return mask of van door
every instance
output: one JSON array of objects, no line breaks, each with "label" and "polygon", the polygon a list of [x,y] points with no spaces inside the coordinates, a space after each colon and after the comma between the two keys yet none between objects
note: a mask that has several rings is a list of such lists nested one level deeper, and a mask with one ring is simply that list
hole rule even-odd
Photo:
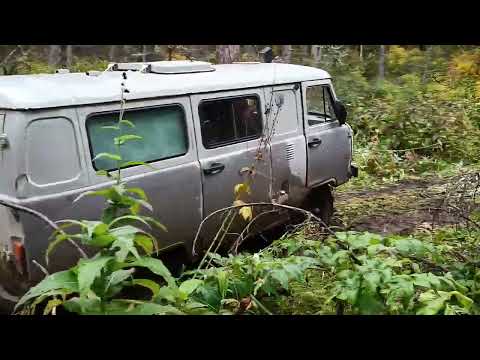
[{"label": "van door", "polygon": [[[254,164],[264,127],[264,97],[262,89],[247,90],[202,94],[190,96],[194,118],[200,164],[202,171],[203,197],[203,205],[204,217],[219,209],[233,205],[234,199],[234,186],[245,181],[245,173],[241,171]],[[263,152],[262,157],[255,165],[256,174],[252,183],[249,201],[269,201],[271,175],[270,150],[268,146]],[[216,218],[211,220],[209,228],[214,231],[218,228],[220,219]],[[204,233],[207,238],[212,235],[206,228]]]},{"label": "van door", "polygon": [[314,187],[332,181],[336,186],[346,182],[349,177],[349,168],[351,160],[351,129],[346,125],[341,125],[336,118],[333,108],[333,102],[335,97],[330,80],[325,80],[321,81],[312,81],[303,83],[302,88],[305,134],[307,145],[308,168],[307,175],[307,187]]},{"label": "van door", "polygon": [[269,128],[275,127],[271,143],[273,186],[273,194],[274,198],[280,198],[280,192],[283,191],[288,194],[288,204],[296,206],[300,205],[306,195],[305,188],[306,181],[307,165],[305,138],[303,127],[302,99],[300,84],[288,84],[273,87],[273,93],[271,88],[265,88],[265,95],[267,102],[272,104],[272,116],[268,117]]},{"label": "van door", "polygon": [[[143,166],[132,166],[121,171],[128,187],[140,187],[145,191],[154,210],[153,217],[166,226],[168,232],[152,231],[162,247],[180,242],[186,245],[189,255],[193,238],[202,217],[202,187],[189,97],[178,97],[176,98],[127,102],[124,117],[136,126],[132,129],[127,129],[129,133],[139,135],[143,138],[139,141],[132,141],[122,147],[122,156],[125,161],[139,161],[148,162],[154,169]],[[94,162],[92,160],[96,154],[103,152],[115,152],[112,136],[119,136],[102,127],[114,124],[118,119],[119,104],[97,106],[88,106],[79,110],[79,117],[83,123],[84,138],[86,139],[85,150],[89,155],[88,167],[90,176],[95,187],[103,187],[107,185],[104,177],[96,175],[98,169],[111,169],[115,166],[111,161],[102,159]],[[97,219],[103,206],[98,199],[85,197],[81,201],[82,208],[90,209],[89,217]]]}]

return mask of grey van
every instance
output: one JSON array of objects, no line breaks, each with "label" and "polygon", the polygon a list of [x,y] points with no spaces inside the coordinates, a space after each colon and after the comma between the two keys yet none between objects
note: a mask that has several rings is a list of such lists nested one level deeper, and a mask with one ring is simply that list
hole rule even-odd
[{"label": "grey van", "polygon": [[[44,74],[0,77],[0,200],[19,205],[41,212],[54,221],[65,219],[98,219],[104,206],[99,199],[89,198],[73,203],[74,199],[81,193],[110,185],[109,179],[97,174],[97,170],[112,168],[106,159],[92,160],[98,153],[111,151],[111,134],[101,128],[113,123],[119,116],[120,85],[123,81],[127,89],[124,117],[135,124],[135,130],[144,140],[132,143],[123,150],[129,160],[149,162],[155,170],[142,166],[133,166],[122,170],[124,180],[145,190],[154,208],[154,216],[167,227],[168,232],[155,234],[162,244],[181,242],[190,255],[196,231],[203,219],[214,211],[232,205],[234,185],[242,182],[242,169],[251,164],[264,129],[274,126],[275,130],[263,161],[259,162],[251,200],[258,202],[271,202],[283,196],[286,204],[317,210],[326,219],[332,211],[332,200],[329,188],[346,183],[358,171],[352,164],[352,130],[345,122],[346,110],[337,99],[329,73],[317,68],[277,63],[237,63],[225,65],[213,65],[204,62],[171,61],[165,62],[112,64],[103,72]],[[0,205],[0,297],[11,298],[42,278],[43,274],[33,261],[43,264],[51,229],[34,216]],[[77,261],[78,253],[67,242],[52,255],[50,271],[62,269]]]}]

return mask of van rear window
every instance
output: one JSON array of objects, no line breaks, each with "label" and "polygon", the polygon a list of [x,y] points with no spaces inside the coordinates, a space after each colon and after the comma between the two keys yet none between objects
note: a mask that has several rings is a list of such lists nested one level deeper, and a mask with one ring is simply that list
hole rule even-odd
[{"label": "van rear window", "polygon": [[[188,150],[188,139],[186,127],[184,109],[178,105],[125,111],[123,119],[128,120],[134,124],[135,128],[124,127],[124,133],[142,136],[141,140],[127,142],[121,146],[120,150],[123,161],[132,161],[153,162],[186,154]],[[107,126],[117,125],[119,112],[89,116],[86,123],[90,144],[92,158],[102,152],[116,153],[113,137],[119,136],[117,131],[103,128]],[[94,168],[98,170],[113,170],[117,166],[115,161],[102,158],[93,162]]]}]

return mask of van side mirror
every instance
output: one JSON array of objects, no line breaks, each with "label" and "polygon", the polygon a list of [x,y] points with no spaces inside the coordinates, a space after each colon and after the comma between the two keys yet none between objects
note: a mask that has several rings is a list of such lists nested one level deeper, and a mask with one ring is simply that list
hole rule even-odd
[{"label": "van side mirror", "polygon": [[345,105],[341,102],[337,100],[336,102],[335,100],[334,107],[335,113],[338,120],[342,125],[346,123],[347,115],[347,111]]}]

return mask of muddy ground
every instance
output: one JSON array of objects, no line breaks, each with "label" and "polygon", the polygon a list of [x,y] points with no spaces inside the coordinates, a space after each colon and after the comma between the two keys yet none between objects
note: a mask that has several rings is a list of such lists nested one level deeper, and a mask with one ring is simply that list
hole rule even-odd
[{"label": "muddy ground", "polygon": [[446,178],[439,178],[435,177],[404,181],[393,185],[373,189],[359,190],[336,191],[335,198],[335,206],[336,210],[334,218],[333,225],[345,230],[366,231],[383,234],[396,234],[403,235],[410,234],[423,229],[428,230],[433,230],[437,227],[468,222],[465,217],[478,208],[478,204],[462,214],[447,208],[447,204],[454,188],[464,177],[459,175]]}]

